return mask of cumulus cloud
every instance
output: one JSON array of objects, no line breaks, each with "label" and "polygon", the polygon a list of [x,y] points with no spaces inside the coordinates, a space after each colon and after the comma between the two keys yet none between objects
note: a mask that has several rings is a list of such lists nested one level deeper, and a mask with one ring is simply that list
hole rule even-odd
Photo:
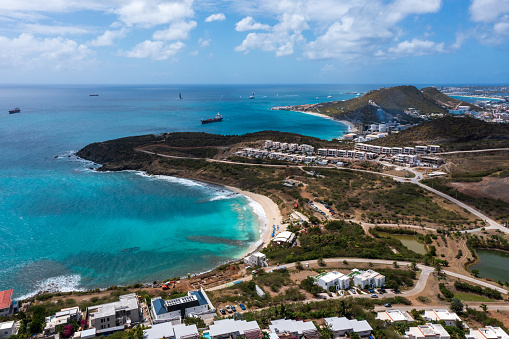
[{"label": "cumulus cloud", "polygon": [[206,22],[221,21],[225,21],[226,19],[225,15],[222,13],[215,13],[206,18],[205,21]]},{"label": "cumulus cloud", "polygon": [[[329,59],[356,60],[360,57],[371,56],[400,38],[403,34],[402,21],[412,15],[422,15],[439,11],[442,5],[442,0],[394,0],[390,2],[379,0],[323,0],[319,1],[307,0],[294,1],[288,0],[273,1],[269,0],[254,0],[246,1],[241,0],[235,2],[239,11],[243,8],[245,13],[267,17],[274,17],[278,22],[273,26],[257,22],[252,16],[248,16],[237,23],[236,31],[246,31],[260,29],[267,30],[267,33],[248,33],[244,40],[235,50],[245,52],[257,48],[266,51],[273,51],[280,55],[288,55],[294,52],[296,47],[300,45],[304,50],[303,55],[310,59]],[[308,36],[316,36],[307,41],[301,33],[307,30],[311,32]]]},{"label": "cumulus cloud", "polygon": [[119,15],[119,19],[128,26],[139,25],[149,27],[181,20],[194,16],[194,12],[192,8],[193,2],[192,0],[179,0],[167,1],[155,0],[151,1],[145,0],[130,0],[129,2],[113,10],[113,12]]},{"label": "cumulus cloud", "polygon": [[469,8],[471,20],[479,24],[479,26],[471,32],[471,36],[475,37],[481,43],[494,45],[501,44],[509,38],[509,0],[472,0],[471,4]]},{"label": "cumulus cloud", "polygon": [[[19,37],[11,39],[6,37],[0,36],[0,65],[4,67],[15,66],[31,68],[40,67],[46,67],[50,69],[76,69],[81,67],[85,61],[91,61],[87,59],[93,55],[92,51],[86,46],[69,39],[65,39],[61,37],[55,38],[44,38],[46,39],[35,38],[32,34],[22,33]],[[16,50],[16,54],[11,52]]]},{"label": "cumulus cloud", "polygon": [[154,32],[153,39],[158,40],[163,40],[167,41],[174,40],[180,40],[187,39],[191,30],[197,26],[197,23],[194,21],[184,22],[186,21],[181,21],[171,24],[166,30],[158,31]]},{"label": "cumulus cloud", "polygon": [[120,53],[126,56],[133,58],[150,58],[154,60],[166,60],[174,56],[184,48],[185,44],[179,41],[171,44],[167,44],[162,41],[153,41],[147,40],[137,45],[130,51]]},{"label": "cumulus cloud", "polygon": [[80,27],[72,26],[63,26],[57,25],[53,26],[49,25],[33,24],[24,25],[22,29],[27,33],[31,33],[45,35],[74,35],[85,34],[89,33],[88,29]]},{"label": "cumulus cloud", "polygon": [[211,41],[211,39],[206,39],[200,38],[198,41],[199,46],[203,48],[204,47],[208,47],[210,45]]},{"label": "cumulus cloud", "polygon": [[115,40],[120,39],[125,37],[128,31],[126,28],[122,28],[122,29],[114,31],[108,30],[105,31],[105,33],[90,42],[89,44],[93,46],[110,46],[114,44]]},{"label": "cumulus cloud", "polygon": [[492,22],[496,21],[503,15],[509,13],[509,0],[473,0],[469,8],[471,19],[476,22]]},{"label": "cumulus cloud", "polygon": [[262,24],[258,22],[255,21],[252,17],[248,16],[236,23],[236,31],[243,32],[241,31],[260,30],[269,30],[270,26],[266,24]]},{"label": "cumulus cloud", "polygon": [[444,43],[438,43],[428,40],[413,39],[412,41],[404,41],[399,43],[395,46],[391,47],[386,51],[388,55],[393,58],[397,58],[411,56],[420,56],[428,54],[441,53],[447,52],[444,47]]}]

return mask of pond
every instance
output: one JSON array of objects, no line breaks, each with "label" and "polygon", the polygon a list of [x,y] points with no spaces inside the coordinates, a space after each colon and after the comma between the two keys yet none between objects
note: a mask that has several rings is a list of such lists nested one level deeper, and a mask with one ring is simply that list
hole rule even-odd
[{"label": "pond", "polygon": [[386,236],[396,239],[400,240],[404,246],[413,251],[419,254],[425,255],[427,252],[426,248],[424,244],[418,241],[416,236],[395,234],[384,233],[383,235]]},{"label": "pond", "polygon": [[472,269],[478,269],[481,277],[485,277],[497,281],[499,280],[503,282],[509,281],[509,253],[493,250],[476,250],[481,262],[472,267]]}]

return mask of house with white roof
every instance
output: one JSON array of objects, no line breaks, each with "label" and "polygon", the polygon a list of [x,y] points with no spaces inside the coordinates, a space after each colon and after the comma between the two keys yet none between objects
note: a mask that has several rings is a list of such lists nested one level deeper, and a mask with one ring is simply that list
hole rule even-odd
[{"label": "house with white roof", "polygon": [[360,337],[365,337],[370,335],[373,329],[366,320],[359,321],[355,319],[350,320],[345,317],[333,317],[329,318],[324,318],[327,325],[332,331],[334,334],[334,338],[344,337],[346,333],[347,334],[353,332],[357,333]]},{"label": "house with white roof", "polygon": [[450,339],[450,336],[446,330],[439,324],[432,324],[428,323],[425,325],[420,325],[416,327],[410,327],[406,332],[406,336],[410,339]]},{"label": "house with white roof", "polygon": [[89,329],[80,331],[76,331],[73,336],[73,339],[90,339],[95,338],[97,334],[97,330],[94,328]]},{"label": "house with white roof", "polygon": [[377,287],[381,287],[385,285],[385,276],[382,275],[372,270],[362,271],[354,269],[350,275],[353,276],[354,285],[361,288],[372,287],[370,288]]},{"label": "house with white roof", "polygon": [[167,300],[165,300],[159,297],[151,299],[151,314],[154,323],[171,322],[174,324],[180,324],[184,318],[191,316],[200,317],[215,313],[215,309],[210,300],[202,288],[199,290],[188,291],[188,295],[183,297]]},{"label": "house with white roof", "polygon": [[224,339],[228,338],[235,339],[240,335],[245,337],[247,339],[259,339],[263,337],[261,329],[256,321],[252,321],[248,322],[244,320],[223,319],[216,321],[211,325],[209,327],[210,331],[209,332],[210,338],[215,339]]},{"label": "house with white roof", "polygon": [[254,267],[258,266],[263,267],[267,267],[268,265],[268,261],[265,254],[258,252],[256,252],[244,258],[244,263],[247,265]]},{"label": "house with white roof", "polygon": [[15,321],[9,321],[7,322],[1,322],[0,325],[0,339],[5,339],[13,335],[17,334],[17,329]]},{"label": "house with white roof", "polygon": [[332,286],[337,290],[340,289],[345,289],[349,288],[350,281],[349,277],[341,273],[336,271],[332,271],[324,274],[325,273],[320,274],[314,278],[316,284],[324,289],[324,290],[329,291]]},{"label": "house with white roof", "polygon": [[87,312],[89,316],[89,321],[88,326],[96,329],[98,334],[107,333],[115,331],[123,330],[130,327],[134,324],[139,322],[142,318],[137,296],[133,293],[131,294],[123,295],[119,297],[120,301],[111,303],[88,307]]},{"label": "house with white roof", "polygon": [[199,333],[197,328],[194,324],[189,326],[182,324],[174,325],[171,323],[167,322],[165,323],[155,324],[150,328],[144,330],[144,339],[199,339]]},{"label": "house with white roof", "polygon": [[277,320],[272,320],[269,326],[270,334],[273,338],[275,333],[278,337],[288,337],[299,338],[306,337],[306,339],[318,339],[320,335],[318,331],[313,322],[308,322],[285,319],[281,319]]},{"label": "house with white roof", "polygon": [[68,323],[71,319],[77,322],[81,321],[81,313],[79,307],[74,307],[68,308],[63,309],[59,312],[52,316],[46,317],[45,320],[46,324],[43,333],[47,335],[55,333],[55,328],[59,325],[64,325]]},{"label": "house with white roof", "polygon": [[428,321],[435,321],[437,322],[444,321],[446,326],[454,326],[456,325],[456,321],[461,321],[461,320],[457,314],[446,309],[435,309],[431,310],[426,310],[424,314],[423,318]]},{"label": "house with white roof", "polygon": [[471,329],[469,334],[466,335],[466,339],[509,339],[509,335],[501,328],[500,327],[486,326],[487,327],[476,329],[478,330],[473,330]]},{"label": "house with white roof", "polygon": [[376,319],[387,321],[392,323],[397,322],[414,322],[414,320],[410,315],[408,312],[403,312],[399,310],[393,309],[391,310],[387,310],[382,312],[378,312],[377,315]]},{"label": "house with white roof", "polygon": [[293,244],[296,239],[296,237],[294,233],[287,231],[283,232],[282,232],[276,236],[273,240],[273,242],[280,245],[285,243],[292,244]]}]

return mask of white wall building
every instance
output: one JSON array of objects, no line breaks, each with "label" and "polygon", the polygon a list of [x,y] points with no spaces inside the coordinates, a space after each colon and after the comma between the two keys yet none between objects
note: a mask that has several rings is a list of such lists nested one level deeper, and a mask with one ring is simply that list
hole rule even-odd
[{"label": "white wall building", "polygon": [[320,336],[318,331],[313,322],[308,322],[292,320],[282,319],[277,320],[272,320],[269,326],[270,332],[278,336],[285,336],[290,335],[296,338],[301,338],[304,336],[308,339],[318,339]]},{"label": "white wall building", "polygon": [[206,316],[215,313],[215,309],[202,287],[200,290],[188,291],[188,295],[183,297],[167,300],[165,300],[159,297],[151,300],[152,307],[151,308],[151,314],[154,323],[171,322],[174,324],[179,324],[185,318],[191,316],[199,317]]},{"label": "white wall building", "polygon": [[450,339],[450,336],[446,330],[439,324],[429,324],[424,325],[420,325],[416,327],[410,327],[408,331],[406,331],[406,335],[407,335],[409,339]]},{"label": "white wall building", "polygon": [[244,263],[247,265],[254,267],[258,266],[263,267],[267,267],[268,265],[268,261],[265,254],[258,252],[256,252],[244,258]]},{"label": "white wall building", "polygon": [[111,303],[88,307],[87,312],[89,315],[89,326],[93,327],[97,330],[97,334],[105,333],[122,330],[129,327],[133,324],[138,323],[141,319],[141,314],[136,294],[132,293],[132,294],[123,295],[119,297],[120,301]]},{"label": "white wall building", "polygon": [[52,316],[46,317],[45,320],[46,324],[43,333],[46,335],[55,333],[56,326],[66,324],[72,319],[78,322],[81,320],[81,313],[79,307],[74,307],[68,308],[63,309],[59,312]]},{"label": "white wall building", "polygon": [[150,328],[144,330],[144,339],[162,339],[160,338],[169,339],[199,339],[199,333],[197,328],[195,324],[187,326],[183,324],[174,325],[170,323],[162,323],[160,324],[155,324]]},{"label": "white wall building", "polygon": [[15,335],[17,332],[16,323],[13,321],[7,321],[9,322],[4,322],[0,323],[0,339],[5,339],[12,335]]},{"label": "white wall building", "polygon": [[340,318],[338,317],[334,317],[330,318],[325,318],[325,321],[328,327],[332,330],[334,334],[334,338],[338,338],[343,337],[348,333],[355,332],[361,337],[365,337],[370,335],[373,329],[366,320],[359,321],[354,319],[350,320],[345,317]]},{"label": "white wall building", "polygon": [[354,280],[354,285],[361,288],[372,287],[370,288],[377,287],[381,287],[385,285],[385,276],[382,275],[372,270],[362,271],[357,270],[353,270],[354,276],[353,274]]},{"label": "white wall building", "polygon": [[315,283],[319,286],[323,288],[324,290],[329,291],[332,286],[337,290],[340,289],[345,289],[349,288],[350,283],[350,279],[348,276],[336,271],[326,273],[325,275],[322,274],[315,277]]},{"label": "white wall building", "polygon": [[239,335],[243,336],[247,339],[259,339],[263,337],[261,329],[256,321],[252,321],[248,322],[244,320],[223,319],[214,322],[209,328],[210,329],[209,334],[212,339],[224,339],[229,338],[236,339]]},{"label": "white wall building", "polygon": [[287,231],[283,232],[282,232],[276,236],[273,240],[273,242],[280,245],[285,243],[292,244],[293,244],[296,238],[295,234],[291,232]]},{"label": "white wall building", "polygon": [[387,310],[382,312],[378,312],[377,315],[376,319],[387,321],[392,323],[397,322],[414,322],[414,320],[410,315],[408,312],[403,312],[399,310],[391,309],[393,310]]},{"label": "white wall building", "polygon": [[467,339],[509,339],[509,335],[502,329],[499,327],[486,326],[485,328],[480,328],[476,330],[471,329],[469,334],[465,335]]},{"label": "white wall building", "polygon": [[425,320],[438,322],[440,321],[444,321],[446,326],[455,326],[457,320],[461,322],[461,320],[457,314],[446,309],[435,309],[431,310],[426,310],[423,317]]}]

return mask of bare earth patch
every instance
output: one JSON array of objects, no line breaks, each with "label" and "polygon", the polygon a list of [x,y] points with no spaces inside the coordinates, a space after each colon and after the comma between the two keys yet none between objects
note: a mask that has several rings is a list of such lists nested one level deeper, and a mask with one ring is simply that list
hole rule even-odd
[{"label": "bare earth patch", "polygon": [[452,187],[462,193],[476,197],[484,197],[489,198],[500,199],[504,201],[509,203],[509,178],[484,177],[481,182],[455,182],[449,183]]}]

